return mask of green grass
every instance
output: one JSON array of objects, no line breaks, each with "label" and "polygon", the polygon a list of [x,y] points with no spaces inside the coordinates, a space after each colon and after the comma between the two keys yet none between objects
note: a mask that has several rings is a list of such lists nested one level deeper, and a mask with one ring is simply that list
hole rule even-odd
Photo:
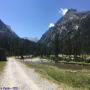
[{"label": "green grass", "polygon": [[77,70],[59,68],[53,65],[39,64],[32,64],[28,62],[25,62],[25,64],[32,68],[33,68],[43,76],[46,78],[47,78],[54,81],[59,84],[59,85],[63,87],[64,90],[90,90],[90,70],[85,69]]},{"label": "green grass", "polygon": [[0,75],[3,70],[6,64],[6,61],[0,61]]}]

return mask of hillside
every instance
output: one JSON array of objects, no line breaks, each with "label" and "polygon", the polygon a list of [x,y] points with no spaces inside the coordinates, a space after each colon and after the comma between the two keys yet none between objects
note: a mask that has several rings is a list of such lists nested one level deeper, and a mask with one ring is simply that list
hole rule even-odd
[{"label": "hillside", "polygon": [[47,46],[53,50],[54,47],[53,47],[55,43],[54,44],[56,36],[58,35],[59,43],[59,48],[61,53],[74,54],[72,53],[80,54],[81,52],[84,53],[89,53],[90,49],[89,45],[90,47],[90,11],[78,11],[74,9],[69,9],[66,14],[62,17],[56,22],[54,27],[49,28],[49,30],[45,33],[44,33],[39,41],[39,43],[45,44]]},{"label": "hillside", "polygon": [[7,54],[14,55],[12,54],[16,55],[25,54],[29,54],[33,53],[33,48],[35,48],[35,42],[31,41],[27,39],[20,38],[10,27],[11,26],[6,25],[3,21],[0,20],[0,48],[4,48],[7,52]]}]

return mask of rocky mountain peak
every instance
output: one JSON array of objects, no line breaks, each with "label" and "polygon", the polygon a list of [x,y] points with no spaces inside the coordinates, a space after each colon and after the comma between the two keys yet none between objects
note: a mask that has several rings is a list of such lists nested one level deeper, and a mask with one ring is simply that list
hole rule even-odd
[{"label": "rocky mountain peak", "polygon": [[[59,39],[61,39],[67,37],[68,37],[69,34],[70,38],[73,38],[78,31],[78,30],[81,26],[81,22],[83,22],[83,17],[85,21],[88,15],[89,17],[90,15],[90,11],[84,11],[80,12],[82,11],[78,11],[75,9],[69,9],[66,14],[57,21],[54,27],[50,28],[45,34],[43,34],[39,42],[42,43],[44,43],[48,45],[49,46],[51,46],[51,44],[55,37],[56,33],[60,34],[59,35]],[[82,30],[81,31],[82,33]]]},{"label": "rocky mountain peak", "polygon": [[67,13],[65,14],[74,13],[78,11],[75,9],[68,9]]}]

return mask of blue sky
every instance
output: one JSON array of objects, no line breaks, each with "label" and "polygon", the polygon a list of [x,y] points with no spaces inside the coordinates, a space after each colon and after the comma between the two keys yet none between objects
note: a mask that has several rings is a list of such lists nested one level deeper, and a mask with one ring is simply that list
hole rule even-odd
[{"label": "blue sky", "polygon": [[46,32],[48,29],[51,22],[51,25],[57,21],[62,15],[62,13],[60,13],[60,8],[65,8],[69,9],[70,8],[74,8],[80,10],[90,10],[90,0],[0,0],[0,19],[6,23],[7,24],[11,26],[12,30],[16,32],[16,34],[17,34],[21,37],[35,37],[40,38],[44,32]]}]

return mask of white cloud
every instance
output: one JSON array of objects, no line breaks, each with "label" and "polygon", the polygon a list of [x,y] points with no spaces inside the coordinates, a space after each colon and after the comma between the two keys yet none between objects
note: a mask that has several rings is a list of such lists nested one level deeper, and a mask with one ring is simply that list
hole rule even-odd
[{"label": "white cloud", "polygon": [[54,27],[54,23],[50,23],[49,26],[49,28]]},{"label": "white cloud", "polygon": [[60,8],[59,13],[63,15],[65,15],[68,10],[67,8],[62,9],[64,8]]}]

